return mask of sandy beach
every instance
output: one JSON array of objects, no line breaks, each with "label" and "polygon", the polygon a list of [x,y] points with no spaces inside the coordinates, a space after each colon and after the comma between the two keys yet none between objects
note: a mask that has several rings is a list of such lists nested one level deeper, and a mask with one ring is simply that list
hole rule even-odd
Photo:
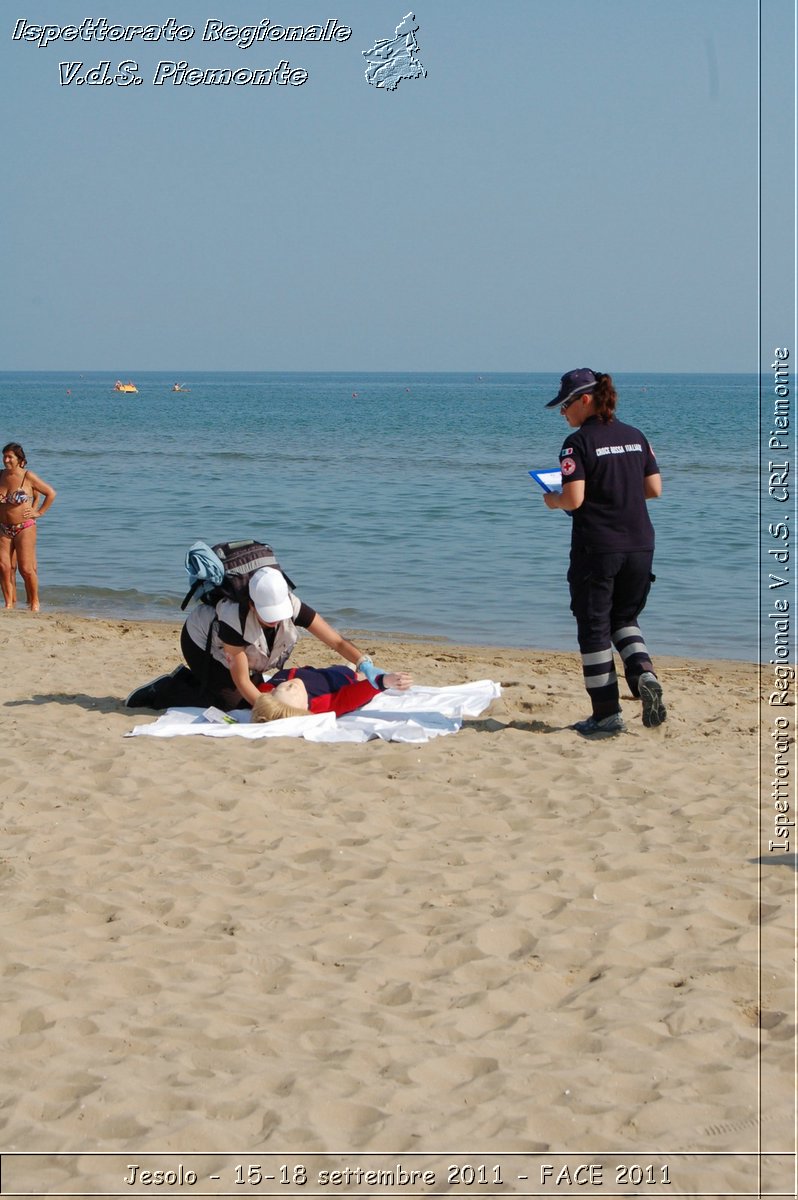
[{"label": "sandy beach", "polygon": [[[4,1151],[224,1152],[229,1150],[538,1152],[607,1150],[740,1151],[790,1148],[793,1015],[791,904],[795,874],[782,854],[760,864],[757,669],[753,664],[657,659],[670,713],[662,729],[646,730],[622,685],[627,735],[598,743],[582,740],[566,726],[588,713],[577,655],[356,637],[381,667],[411,669],[419,683],[441,685],[491,678],[502,684],[502,699],[456,734],[425,744],[318,745],[296,740],[125,739],[126,731],[155,717],[122,709],[131,688],[177,663],[177,626],[14,612],[0,613],[2,766],[2,1144]],[[739,1162],[727,1157],[712,1170],[713,1191],[749,1190]],[[333,662],[314,639],[302,639],[293,663]]]}]

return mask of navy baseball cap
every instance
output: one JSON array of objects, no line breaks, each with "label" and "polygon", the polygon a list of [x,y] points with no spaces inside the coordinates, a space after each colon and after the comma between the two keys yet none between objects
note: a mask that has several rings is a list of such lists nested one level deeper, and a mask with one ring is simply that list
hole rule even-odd
[{"label": "navy baseball cap", "polygon": [[559,406],[583,393],[591,392],[597,384],[595,373],[589,368],[579,368],[562,375],[560,389],[558,395],[546,404],[546,407],[552,407]]}]

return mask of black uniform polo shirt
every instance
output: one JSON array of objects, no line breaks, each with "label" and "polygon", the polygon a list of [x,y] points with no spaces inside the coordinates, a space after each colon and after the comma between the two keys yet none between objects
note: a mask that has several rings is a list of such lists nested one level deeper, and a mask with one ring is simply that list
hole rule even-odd
[{"label": "black uniform polo shirt", "polygon": [[654,550],[654,530],[649,517],[644,492],[644,477],[660,473],[651,445],[639,429],[614,419],[605,424],[593,415],[579,428],[569,432],[560,453],[560,466],[564,483],[585,480],[585,498],[583,504],[571,514],[573,518],[572,545],[589,553],[609,553]]}]

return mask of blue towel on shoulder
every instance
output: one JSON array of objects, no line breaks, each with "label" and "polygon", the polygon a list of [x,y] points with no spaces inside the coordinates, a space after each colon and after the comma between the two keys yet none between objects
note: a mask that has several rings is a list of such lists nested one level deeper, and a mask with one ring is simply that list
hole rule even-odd
[{"label": "blue towel on shoulder", "polygon": [[195,594],[201,595],[222,583],[224,576],[224,567],[221,560],[206,543],[199,541],[193,544],[186,553],[185,566],[192,588],[196,585]]}]

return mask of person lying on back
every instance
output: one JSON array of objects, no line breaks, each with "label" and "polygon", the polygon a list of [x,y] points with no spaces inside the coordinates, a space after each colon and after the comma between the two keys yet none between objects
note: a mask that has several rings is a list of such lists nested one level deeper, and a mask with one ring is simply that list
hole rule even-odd
[{"label": "person lying on back", "polygon": [[301,667],[278,671],[268,682],[258,685],[262,695],[253,703],[252,722],[263,722],[316,713],[332,712],[338,717],[363,706],[381,692],[389,688],[406,691],[412,684],[412,676],[406,672],[378,673],[374,685],[366,678],[359,678],[351,668],[337,665],[327,668]]}]

